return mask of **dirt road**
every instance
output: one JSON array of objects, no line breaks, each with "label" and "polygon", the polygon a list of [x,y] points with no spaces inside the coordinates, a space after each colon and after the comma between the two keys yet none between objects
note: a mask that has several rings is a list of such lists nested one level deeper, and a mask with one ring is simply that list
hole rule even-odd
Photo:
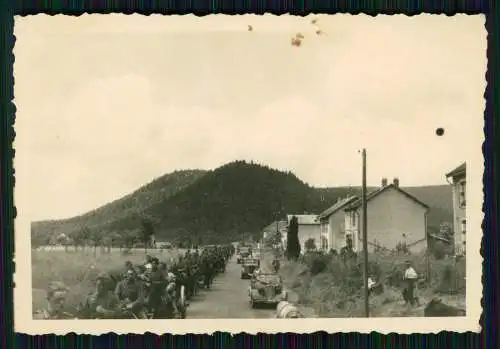
[{"label": "dirt road", "polygon": [[236,263],[236,256],[228,262],[226,272],[217,276],[210,290],[203,290],[198,296],[191,300],[187,315],[188,319],[244,318],[271,318],[276,316],[275,307],[271,306],[254,309],[250,306],[248,294],[249,280],[242,280],[240,277],[241,266]]}]

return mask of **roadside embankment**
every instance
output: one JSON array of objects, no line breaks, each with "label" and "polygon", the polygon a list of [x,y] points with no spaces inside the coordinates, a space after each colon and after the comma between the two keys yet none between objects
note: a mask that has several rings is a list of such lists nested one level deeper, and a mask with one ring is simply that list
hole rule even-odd
[{"label": "roadside embankment", "polygon": [[[370,317],[424,316],[424,309],[427,303],[437,297],[447,304],[460,308],[465,308],[465,262],[452,260],[429,260],[430,278],[426,278],[427,265],[425,257],[418,256],[370,255],[369,275],[380,286],[372,292],[369,299]],[[343,260],[340,256],[311,253],[300,257],[298,261],[283,261],[280,273],[284,279],[285,285],[291,292],[292,297],[291,301],[304,308],[311,309],[319,317],[364,317],[363,267],[363,263],[355,259],[349,260]],[[409,259],[421,276],[416,292],[419,304],[412,307],[405,304],[402,294],[403,286],[404,261]]]}]

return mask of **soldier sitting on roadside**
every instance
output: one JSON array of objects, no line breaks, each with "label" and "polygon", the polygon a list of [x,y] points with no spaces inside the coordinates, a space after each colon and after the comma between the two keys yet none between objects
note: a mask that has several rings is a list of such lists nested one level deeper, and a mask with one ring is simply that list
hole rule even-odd
[{"label": "soldier sitting on roadside", "polygon": [[126,260],[128,261],[125,261],[125,270],[123,276],[123,278],[125,278],[127,274],[128,270],[135,270],[137,273],[138,271],[137,269],[130,260]]},{"label": "soldier sitting on roadside", "polygon": [[126,278],[117,284],[115,291],[115,294],[119,301],[125,306],[125,310],[130,311],[137,317],[141,319],[147,318],[145,311],[145,307],[144,286],[138,278],[138,277],[134,269],[129,269]]},{"label": "soldier sitting on roadside", "polygon": [[69,290],[67,286],[61,282],[57,281],[50,284],[47,290],[47,299],[48,303],[46,308],[37,310],[33,316],[33,319],[40,319],[44,320],[55,319],[75,319],[74,315],[68,313],[63,310]]},{"label": "soldier sitting on roadside", "polygon": [[85,308],[88,312],[90,318],[98,318],[105,319],[116,318],[120,313],[119,306],[119,300],[108,287],[109,279],[107,273],[100,273],[96,280],[96,289],[94,293],[88,296],[85,302]]}]

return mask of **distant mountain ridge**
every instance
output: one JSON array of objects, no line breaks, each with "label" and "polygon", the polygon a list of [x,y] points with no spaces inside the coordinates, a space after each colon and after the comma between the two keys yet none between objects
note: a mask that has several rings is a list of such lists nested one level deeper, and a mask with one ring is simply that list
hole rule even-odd
[{"label": "distant mountain ridge", "polygon": [[[272,221],[283,218],[287,214],[313,213],[318,214],[341,198],[349,194],[360,194],[361,189],[357,187],[315,188],[303,182],[291,172],[280,171],[269,167],[243,161],[234,161],[211,171],[196,170],[178,171],[163,176],[140,188],[129,195],[82,215],[65,220],[32,222],[32,237],[63,233],[70,234],[84,227],[101,231],[105,234],[133,229],[140,229],[140,217],[145,216],[153,222],[158,239],[190,239],[200,243],[236,241],[244,234],[257,234]],[[439,186],[401,187],[431,207],[428,222],[431,229],[436,229],[442,221],[452,221],[451,187],[447,185]]]}]

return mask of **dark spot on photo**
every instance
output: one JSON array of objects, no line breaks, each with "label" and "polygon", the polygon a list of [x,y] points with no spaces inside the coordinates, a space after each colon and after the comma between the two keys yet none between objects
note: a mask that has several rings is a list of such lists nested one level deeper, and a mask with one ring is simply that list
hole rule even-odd
[{"label": "dark spot on photo", "polygon": [[441,136],[444,135],[444,129],[442,128],[437,128],[436,130],[436,134],[437,136]]}]

